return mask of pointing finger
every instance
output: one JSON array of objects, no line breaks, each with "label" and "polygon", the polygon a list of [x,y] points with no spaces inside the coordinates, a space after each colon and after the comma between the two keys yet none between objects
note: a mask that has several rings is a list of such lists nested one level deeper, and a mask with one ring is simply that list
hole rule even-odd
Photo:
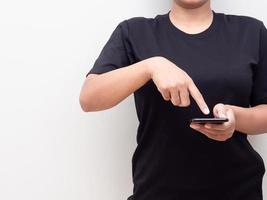
[{"label": "pointing finger", "polygon": [[189,85],[189,89],[188,87],[190,93],[200,108],[203,113],[207,115],[208,114],[210,113],[209,109],[202,95],[196,86],[193,82],[192,80]]}]

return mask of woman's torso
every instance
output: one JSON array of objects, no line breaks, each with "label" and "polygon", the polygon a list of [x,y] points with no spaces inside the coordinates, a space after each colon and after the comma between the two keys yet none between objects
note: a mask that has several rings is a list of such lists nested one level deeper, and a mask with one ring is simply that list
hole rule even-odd
[{"label": "woman's torso", "polygon": [[[140,200],[158,200],[181,199],[234,199],[235,195],[237,200],[244,191],[255,191],[261,183],[262,177],[265,171],[264,163],[261,157],[248,142],[246,134],[236,131],[233,137],[223,142],[213,140],[189,127],[189,120],[194,117],[204,117],[194,100],[190,97],[191,103],[190,107],[176,107],[169,101],[165,101],[151,79],[134,93],[135,105],[139,123],[137,134],[137,141],[138,145],[133,156],[133,172],[134,194],[127,199]],[[258,61],[259,27],[257,20],[249,17],[229,15],[214,12],[214,18],[210,27],[199,34],[191,35],[183,32],[175,27],[170,21],[167,13],[151,18],[138,17],[127,20],[128,34],[126,45],[130,62],[134,63],[153,56],[164,56],[189,74],[201,92],[211,111],[215,104],[220,103],[230,104],[249,108],[252,83],[252,67]],[[250,199],[248,194],[245,198]]]}]

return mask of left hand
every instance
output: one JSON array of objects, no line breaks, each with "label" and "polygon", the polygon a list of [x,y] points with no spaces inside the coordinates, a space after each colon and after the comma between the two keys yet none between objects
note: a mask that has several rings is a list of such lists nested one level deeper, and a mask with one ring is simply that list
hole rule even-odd
[{"label": "left hand", "polygon": [[235,130],[236,123],[234,111],[228,106],[224,104],[220,103],[219,103],[215,105],[213,109],[213,113],[215,117],[226,117],[230,120],[227,122],[222,123],[224,124],[214,124],[210,123],[202,124],[196,124],[192,123],[191,122],[190,127],[204,134],[211,139],[213,139],[219,141],[225,141],[230,138],[231,138]]}]

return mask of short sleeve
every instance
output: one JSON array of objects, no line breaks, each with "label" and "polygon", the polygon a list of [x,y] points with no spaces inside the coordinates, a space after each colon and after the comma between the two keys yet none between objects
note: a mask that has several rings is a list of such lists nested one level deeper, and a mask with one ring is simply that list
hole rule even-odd
[{"label": "short sleeve", "polygon": [[259,59],[257,65],[254,66],[253,71],[253,83],[251,95],[250,100],[250,104],[252,107],[261,104],[267,104],[267,30],[263,22],[262,23],[260,33],[259,53]]},{"label": "short sleeve", "polygon": [[125,44],[126,37],[128,36],[128,29],[127,20],[123,20],[125,21],[120,22],[112,33],[108,40],[104,46],[98,57],[95,61],[93,66],[86,75],[86,77],[90,74],[92,73],[99,74],[103,73],[123,67],[130,64],[129,61],[127,51]]}]

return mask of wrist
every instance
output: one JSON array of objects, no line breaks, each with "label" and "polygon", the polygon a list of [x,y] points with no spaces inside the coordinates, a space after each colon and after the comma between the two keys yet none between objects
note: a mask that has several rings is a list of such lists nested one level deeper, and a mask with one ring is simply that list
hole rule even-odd
[{"label": "wrist", "polygon": [[225,104],[226,109],[230,109],[234,112],[235,116],[239,114],[238,113],[240,112],[240,109],[242,109],[242,107],[235,106],[233,105]]},{"label": "wrist", "polygon": [[159,61],[160,60],[157,60],[162,58],[159,56],[156,56],[148,58],[144,60],[143,59],[144,65],[144,66],[147,76],[148,74],[149,79],[151,79],[156,65]]},{"label": "wrist", "polygon": [[152,72],[150,71],[152,71],[150,62],[149,58],[144,60],[143,59],[144,64],[145,72],[148,78],[151,79],[152,75],[151,77]]},{"label": "wrist", "polygon": [[238,118],[238,111],[237,107],[232,105],[226,104],[224,104],[227,110],[230,109],[232,111],[235,123],[235,130],[237,130]]},{"label": "wrist", "polygon": [[232,110],[234,114],[235,120],[235,130],[242,132],[245,130],[243,130],[244,118],[247,122],[247,115],[249,111],[249,108],[237,106],[231,105],[226,105],[226,107]]}]

